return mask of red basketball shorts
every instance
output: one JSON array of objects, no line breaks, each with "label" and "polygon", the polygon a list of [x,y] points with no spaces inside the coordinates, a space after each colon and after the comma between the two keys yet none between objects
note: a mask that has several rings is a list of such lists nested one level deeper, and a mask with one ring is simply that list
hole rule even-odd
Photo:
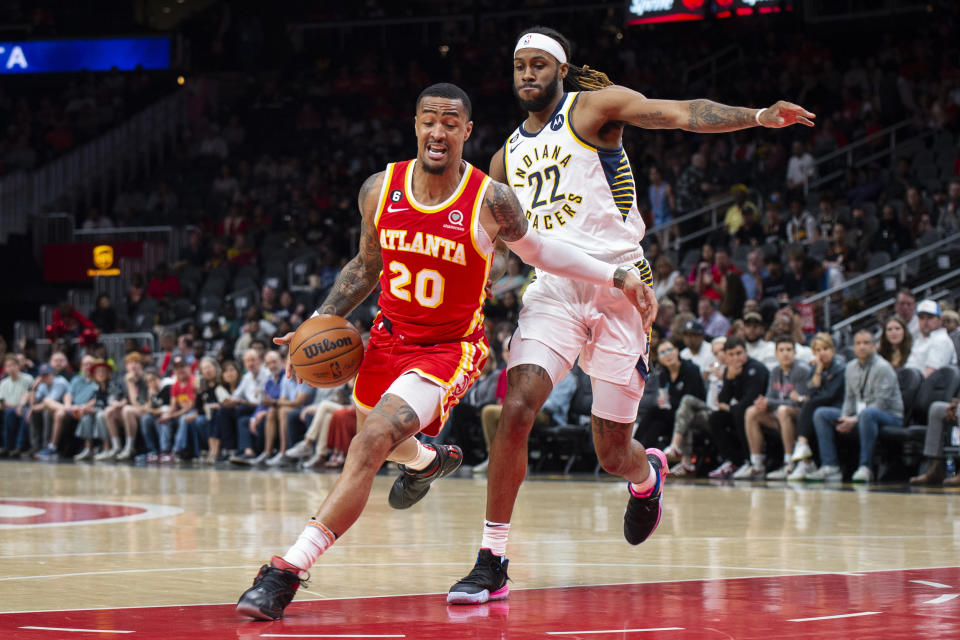
[{"label": "red basketball shorts", "polygon": [[378,323],[371,332],[371,336],[354,387],[354,400],[361,409],[369,411],[377,404],[390,385],[404,373],[413,372],[442,388],[439,418],[427,425],[421,425],[421,432],[429,436],[437,435],[451,410],[465,394],[479,376],[489,353],[489,348],[484,336],[476,341],[450,342],[427,345],[405,343],[380,327]]}]

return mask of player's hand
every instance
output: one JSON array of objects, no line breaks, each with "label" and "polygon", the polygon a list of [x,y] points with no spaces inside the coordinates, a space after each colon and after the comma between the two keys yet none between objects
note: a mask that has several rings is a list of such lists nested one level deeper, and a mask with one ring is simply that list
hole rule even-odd
[{"label": "player's hand", "polygon": [[[285,366],[285,374],[288,379],[292,378],[296,380],[298,384],[302,384],[303,381],[298,377],[295,376],[294,370],[290,360],[290,352],[288,348]],[[273,343],[279,346],[289,345],[293,338],[295,332],[289,332],[282,337],[273,337]]]},{"label": "player's hand", "polygon": [[762,111],[759,118],[761,125],[768,128],[782,128],[796,124],[802,124],[809,127],[813,127],[816,115],[795,104],[783,101],[778,102]]},{"label": "player's hand", "polygon": [[646,333],[652,325],[658,313],[658,303],[653,289],[644,283],[637,274],[632,271],[628,271],[622,290],[628,298],[638,310],[641,314],[642,318],[643,330]]}]

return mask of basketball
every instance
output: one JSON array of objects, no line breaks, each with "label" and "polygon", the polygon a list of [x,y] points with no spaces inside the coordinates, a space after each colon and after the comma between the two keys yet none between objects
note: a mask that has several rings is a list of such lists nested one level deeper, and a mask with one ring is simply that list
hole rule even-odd
[{"label": "basketball", "polygon": [[290,360],[296,376],[314,387],[327,388],[341,385],[355,376],[363,360],[364,350],[362,339],[355,327],[344,318],[333,315],[322,315],[307,319],[298,327],[290,343]]}]

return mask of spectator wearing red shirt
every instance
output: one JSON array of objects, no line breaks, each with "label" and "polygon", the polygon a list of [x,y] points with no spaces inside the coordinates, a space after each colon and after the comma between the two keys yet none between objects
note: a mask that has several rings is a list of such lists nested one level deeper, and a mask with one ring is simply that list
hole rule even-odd
[{"label": "spectator wearing red shirt", "polygon": [[166,263],[161,263],[157,267],[153,278],[149,281],[146,292],[146,295],[157,300],[162,300],[169,297],[176,297],[181,295],[180,281],[176,275],[169,273]]},{"label": "spectator wearing red shirt", "polygon": [[52,322],[47,328],[47,332],[51,338],[57,338],[65,335],[74,337],[78,336],[84,331],[95,332],[96,328],[93,322],[75,308],[67,300],[61,300],[53,313]]},{"label": "spectator wearing red shirt", "polygon": [[739,275],[743,274],[731,261],[729,250],[725,246],[721,245],[715,249],[714,256],[714,262],[711,268],[714,283],[717,287],[723,282],[723,278],[729,273],[733,273]]}]

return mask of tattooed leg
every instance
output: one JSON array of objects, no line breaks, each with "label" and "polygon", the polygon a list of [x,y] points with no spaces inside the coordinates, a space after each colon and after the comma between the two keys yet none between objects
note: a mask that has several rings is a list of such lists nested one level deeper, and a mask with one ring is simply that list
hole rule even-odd
[{"label": "tattooed leg", "polygon": [[526,473],[527,465],[527,441],[536,416],[552,389],[553,384],[546,370],[536,365],[525,364],[512,367],[508,372],[508,389],[489,458],[487,496],[486,519],[492,522],[506,523],[510,521],[515,500]]},{"label": "tattooed leg", "polygon": [[[417,454],[418,450],[416,439],[413,435],[397,443],[387,456],[387,461],[395,462],[408,460]],[[359,432],[364,428],[368,414],[357,409],[357,431]],[[370,412],[376,411],[376,408]]]},{"label": "tattooed leg", "polygon": [[593,440],[598,459],[603,468],[609,473],[623,477],[630,482],[639,483],[645,480],[650,472],[650,466],[646,455],[644,446],[632,437],[633,423],[622,423],[600,418],[593,414],[592,419]]},{"label": "tattooed leg", "polygon": [[341,475],[314,517],[340,536],[359,518],[368,499],[374,477],[383,464],[391,450],[418,432],[420,428],[419,420],[413,409],[398,396],[386,394],[366,418],[364,427],[351,441]]}]

